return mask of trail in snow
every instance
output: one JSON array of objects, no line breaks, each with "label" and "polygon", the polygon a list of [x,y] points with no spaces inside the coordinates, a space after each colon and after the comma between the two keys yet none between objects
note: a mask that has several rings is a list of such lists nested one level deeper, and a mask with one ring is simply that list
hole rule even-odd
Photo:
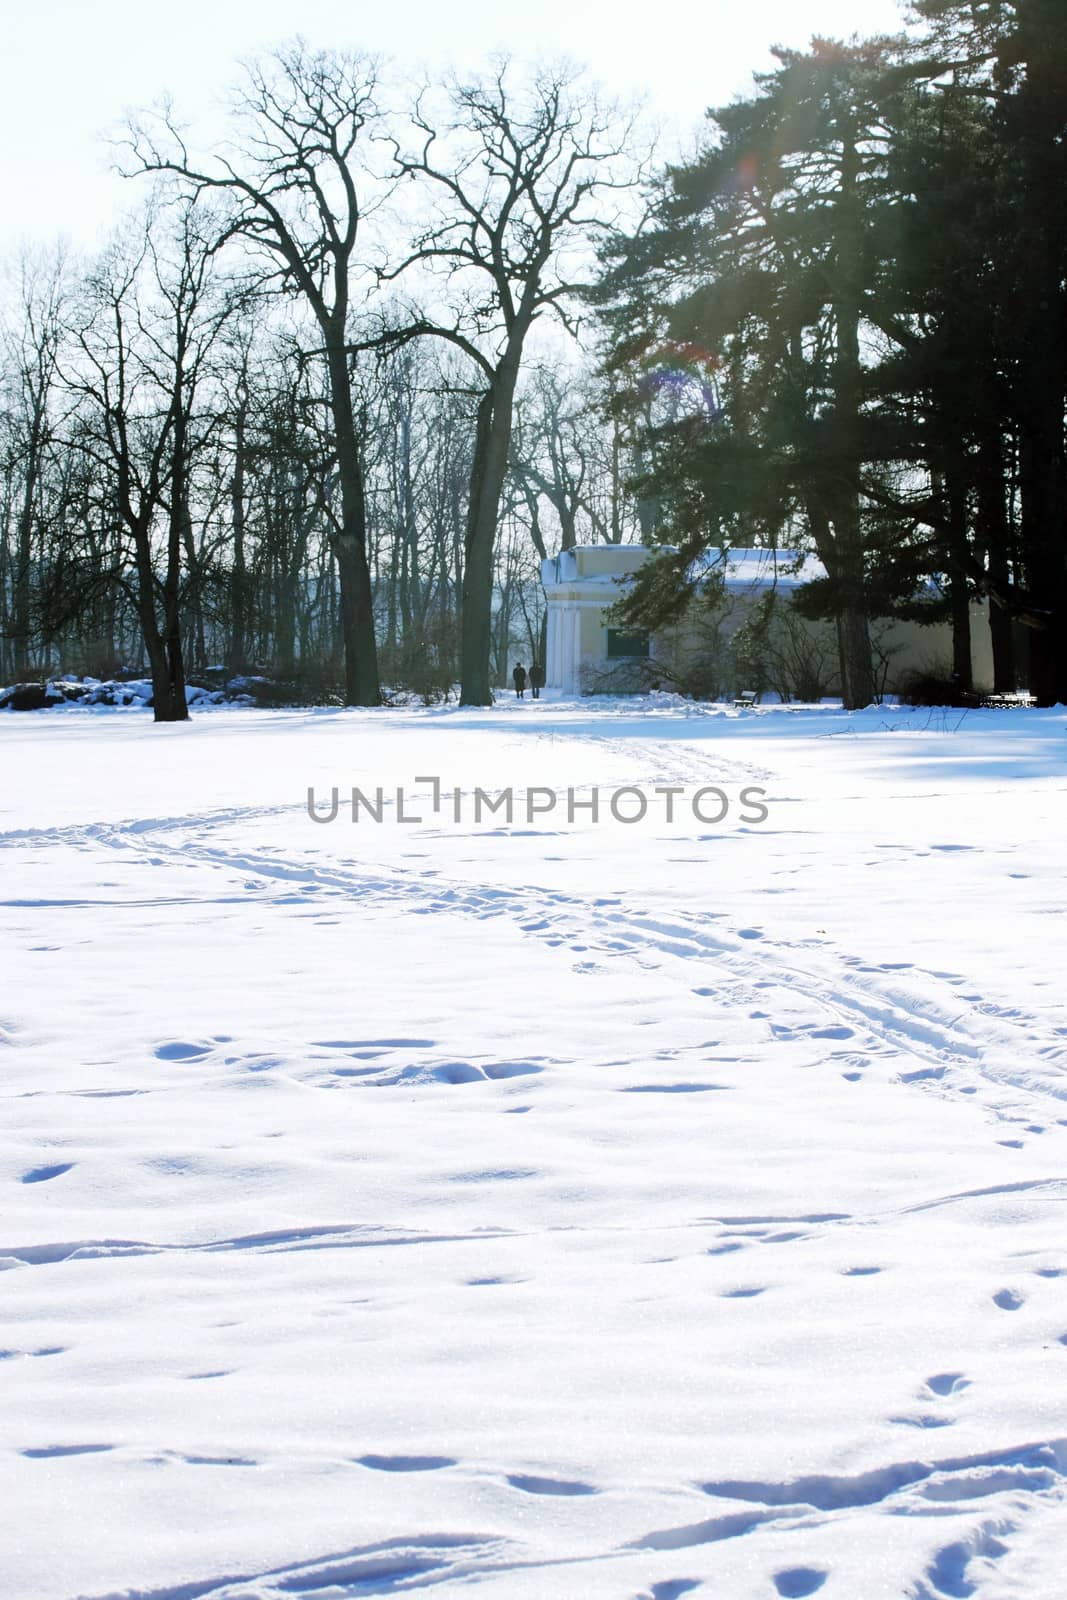
[{"label": "trail in snow", "polygon": [[[1049,823],[1062,804],[1063,718],[1001,718],[994,759],[976,730],[933,737],[875,719],[793,718],[734,720],[548,708],[542,717],[204,717],[183,740],[156,740],[119,718],[18,729],[18,775],[0,821],[5,1135],[0,1146],[2,1501],[10,1521],[0,1593],[50,1600],[433,1593],[665,1600],[683,1596],[1053,1600],[1064,1553],[1067,1322],[1065,1049],[1051,873],[1064,859]],[[315,827],[302,808],[309,782],[407,783],[418,772],[463,784],[764,783],[775,800],[767,828],[611,828]],[[49,781],[74,750],[78,790]],[[62,1538],[35,1512],[62,1507]]]}]

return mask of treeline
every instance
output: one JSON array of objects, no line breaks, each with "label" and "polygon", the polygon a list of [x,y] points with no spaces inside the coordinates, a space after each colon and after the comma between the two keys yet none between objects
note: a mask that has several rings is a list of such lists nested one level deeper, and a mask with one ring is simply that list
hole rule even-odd
[{"label": "treeline", "polygon": [[124,664],[149,666],[157,719],[184,717],[186,675],[212,666],[269,672],[368,706],[390,685],[486,704],[514,654],[539,655],[543,612],[537,559],[580,541],[638,539],[664,546],[619,609],[622,624],[651,629],[715,598],[705,552],[756,545],[818,553],[827,576],[802,591],[807,612],[835,623],[843,698],[858,707],[875,696],[870,620],[895,615],[953,621],[952,693],[970,689],[973,599],[986,598],[997,690],[1028,687],[1041,705],[1067,701],[1067,18],[1061,0],[918,0],[902,36],[782,52],[750,96],[709,114],[704,150],[637,189],[638,133],[573,74],[511,67],[405,94],[363,57],[291,47],[246,73],[228,143],[201,159],[168,114],[130,127],[120,159],[148,197],[95,262],[24,261],[0,352],[0,682],[61,667],[103,676]]},{"label": "treeline", "polygon": [[866,705],[874,688],[869,620],[876,615],[952,616],[955,689],[971,688],[971,599],[987,596],[997,690],[1028,686],[1039,704],[1067,703],[1067,470],[1064,430],[1067,383],[1067,10],[1056,0],[916,0],[907,36],[842,45],[816,39],[808,53],[777,51],[777,69],[758,77],[754,94],[710,114],[710,137],[700,155],[663,175],[644,225],[608,250],[600,298],[608,325],[619,416],[642,435],[652,463],[642,487],[663,509],[656,537],[677,547],[647,566],[621,614],[631,625],[656,626],[691,602],[699,559],[708,548],[758,544],[815,549],[828,575],[803,595],[809,613],[835,621],[846,705]]},{"label": "treeline", "polygon": [[119,156],[149,195],[96,260],[23,259],[10,286],[0,368],[0,683],[57,669],[107,676],[124,666],[149,667],[156,720],[184,719],[188,675],[211,667],[271,673],[364,706],[378,703],[384,684],[437,695],[460,678],[464,701],[486,704],[516,648],[528,659],[541,652],[540,556],[583,539],[632,537],[641,511],[624,486],[634,466],[573,341],[579,292],[589,284],[601,211],[633,177],[624,122],[568,71],[523,72],[503,63],[486,78],[426,87],[403,112],[389,111],[372,61],[294,46],[247,72],[228,146],[200,161],[169,114],[147,117],[130,128]]}]

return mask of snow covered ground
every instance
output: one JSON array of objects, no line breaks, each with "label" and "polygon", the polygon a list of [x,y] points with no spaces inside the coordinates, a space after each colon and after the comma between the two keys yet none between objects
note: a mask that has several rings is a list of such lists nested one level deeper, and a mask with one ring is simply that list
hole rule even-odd
[{"label": "snow covered ground", "polygon": [[[1067,1009],[1064,1005],[1067,713],[922,711],[711,713],[668,701],[514,705],[488,711],[206,712],[185,728],[154,727],[143,712],[64,710],[3,718],[0,733],[0,1054],[0,1594],[13,1600],[260,1600],[424,1593],[501,1600],[762,1600],[818,1594],[821,1600],[1059,1600],[1067,1558]],[[566,811],[566,789],[642,787],[649,814],[633,825]],[[345,813],[351,785],[402,789],[406,821]],[[472,816],[473,789],[517,791],[514,819]],[[731,805],[721,823],[697,820],[691,796],[713,784]],[[334,823],[308,817],[307,787],[342,791]],[[742,820],[743,787],[766,789],[766,821]],[[531,785],[560,797],[527,820],[522,795]]]}]

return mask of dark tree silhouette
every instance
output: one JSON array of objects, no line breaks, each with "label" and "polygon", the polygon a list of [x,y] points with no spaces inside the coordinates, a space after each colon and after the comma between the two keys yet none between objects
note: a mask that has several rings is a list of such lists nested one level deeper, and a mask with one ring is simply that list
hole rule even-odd
[{"label": "dark tree silhouette", "polygon": [[166,116],[161,130],[146,122],[133,131],[133,147],[139,171],[173,174],[197,194],[224,195],[231,207],[225,235],[242,240],[270,263],[266,276],[303,301],[313,314],[322,342],[321,355],[328,373],[333,442],[341,494],[341,514],[331,539],[339,568],[347,702],[374,706],[380,699],[371,581],[367,557],[367,525],[364,479],[350,368],[350,321],[355,280],[360,269],[356,251],[366,207],[359,186],[367,171],[356,172],[378,118],[376,64],[365,56],[311,51],[298,42],[261,65],[249,66],[237,109],[242,131],[237,152],[199,165],[191,159],[172,117]]}]

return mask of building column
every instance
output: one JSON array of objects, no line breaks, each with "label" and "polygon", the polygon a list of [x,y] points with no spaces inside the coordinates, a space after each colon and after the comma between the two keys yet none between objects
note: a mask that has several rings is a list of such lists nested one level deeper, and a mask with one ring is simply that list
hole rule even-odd
[{"label": "building column", "polygon": [[544,669],[545,667],[545,687],[549,689],[557,688],[555,656],[556,627],[555,609],[549,601],[546,608],[546,636]]},{"label": "building column", "polygon": [[562,693],[571,694],[574,690],[574,647],[575,643],[574,624],[575,609],[569,602],[561,609],[560,624],[562,651],[560,685]]}]

